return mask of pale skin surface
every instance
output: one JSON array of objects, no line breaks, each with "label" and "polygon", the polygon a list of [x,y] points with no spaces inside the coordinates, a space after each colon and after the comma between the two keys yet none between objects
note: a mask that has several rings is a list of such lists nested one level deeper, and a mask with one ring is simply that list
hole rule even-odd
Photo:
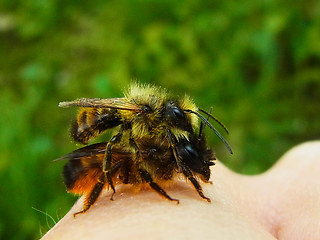
[{"label": "pale skin surface", "polygon": [[87,213],[80,215],[73,219],[72,214],[82,209],[82,198],[75,204],[68,214],[57,223],[42,239],[46,240],[53,239],[87,239],[91,240],[100,239],[221,239],[255,239],[259,240],[272,239],[309,240],[320,239],[320,141],[314,141],[297,146],[286,153],[270,170],[263,174],[249,177],[232,172],[219,162],[212,169],[212,184],[202,184],[205,195],[213,200],[210,204],[200,198],[189,182],[179,181],[172,187],[164,187],[169,195],[180,200],[179,204],[165,200],[153,191],[146,189],[137,193],[133,191],[130,185],[117,186],[113,202],[109,200],[111,192],[105,191]]}]

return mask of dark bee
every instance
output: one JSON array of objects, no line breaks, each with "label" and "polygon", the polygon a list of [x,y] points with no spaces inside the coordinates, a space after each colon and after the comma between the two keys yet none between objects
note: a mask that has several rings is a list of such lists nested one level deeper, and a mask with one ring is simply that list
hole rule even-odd
[{"label": "dark bee", "polygon": [[[202,189],[196,178],[200,179],[204,182],[208,182],[210,177],[210,166],[214,165],[215,158],[211,149],[207,148],[204,136],[199,137],[195,135],[190,137],[189,140],[183,139],[175,144],[175,150],[179,156],[180,163],[178,164],[172,150],[164,143],[155,139],[152,141],[143,141],[140,146],[140,153],[143,160],[142,164],[137,164],[133,159],[133,154],[117,146],[112,147],[112,152],[111,169],[110,173],[112,181],[117,184],[120,183],[136,185],[146,183],[154,190],[168,200],[179,202],[179,200],[170,197],[159,185],[163,182],[172,182],[178,174],[182,174],[189,179],[201,197],[209,201],[211,200],[204,196]],[[87,211],[99,196],[103,189],[109,187],[103,169],[103,162],[105,157],[106,147],[109,143],[103,142],[84,147],[64,156],[59,159],[70,159],[64,168],[63,173],[64,182],[69,192],[76,194],[85,195],[85,200],[83,210],[74,214],[74,216]]]},{"label": "dark bee", "polygon": [[[84,208],[80,213],[87,211],[97,198],[105,185],[109,186],[115,194],[114,182],[118,179],[123,183],[129,183],[133,184],[146,182],[160,194],[170,200],[179,201],[170,197],[154,180],[172,180],[178,171],[191,181],[201,197],[209,201],[211,200],[204,196],[200,185],[194,176],[197,176],[206,183],[210,176],[209,166],[213,165],[213,156],[211,150],[207,148],[203,131],[204,124],[210,127],[226,145],[231,154],[232,152],[230,146],[214,127],[208,122],[209,117],[216,121],[227,131],[225,127],[209,113],[199,108],[186,96],[180,100],[170,95],[163,89],[148,85],[144,86],[133,85],[123,98],[99,99],[80,99],[69,102],[60,102],[59,107],[77,106],[81,107],[76,121],[74,121],[71,130],[71,135],[75,141],[85,144],[90,140],[106,130],[118,126],[118,130],[108,143],[102,143],[88,146],[75,151],[67,156],[70,160],[63,173],[68,190],[74,193],[87,194],[86,202]],[[194,133],[198,123],[198,119],[202,120],[199,134]],[[207,118],[200,114],[205,114]],[[82,181],[83,177],[87,180]]]}]

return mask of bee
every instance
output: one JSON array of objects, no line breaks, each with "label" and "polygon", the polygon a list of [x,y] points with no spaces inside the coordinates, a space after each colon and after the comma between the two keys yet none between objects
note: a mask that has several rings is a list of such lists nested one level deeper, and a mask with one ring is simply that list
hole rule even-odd
[{"label": "bee", "polygon": [[[147,183],[155,191],[167,199],[179,203],[179,200],[170,197],[159,184],[163,182],[172,182],[182,172],[184,176],[189,179],[201,197],[210,202],[210,199],[204,196],[202,189],[196,178],[198,178],[202,181],[208,183],[210,176],[210,166],[214,165],[215,158],[211,149],[206,146],[204,134],[199,136],[193,135],[186,139],[182,139],[175,144],[176,151],[182,163],[183,169],[180,168],[176,161],[174,153],[164,142],[154,138],[153,141],[144,141],[140,142],[141,159],[144,159],[140,166],[133,160],[133,156],[131,152],[121,146],[114,146],[112,149],[111,171],[110,172],[112,181],[116,184],[122,183],[135,185]],[[68,191],[74,194],[85,195],[85,198],[83,210],[74,214],[74,217],[79,214],[86,212],[95,202],[103,189],[109,187],[103,169],[103,162],[105,157],[107,142],[103,142],[86,146],[62,157],[59,159],[69,159],[63,170],[63,178]]]},{"label": "bee", "polygon": [[[83,98],[68,102],[60,102],[59,107],[69,107],[74,106],[81,107],[76,120],[72,122],[71,137],[78,142],[87,145],[89,140],[93,139],[106,130],[116,128],[116,132],[108,142],[93,144],[77,150],[63,157],[70,159],[63,171],[64,180],[68,190],[76,194],[85,194],[86,198],[83,210],[74,215],[86,212],[96,200],[105,186],[111,188],[113,192],[111,200],[115,192],[114,184],[123,183],[135,184],[148,183],[151,188],[167,199],[178,202],[178,200],[171,198],[156,182],[173,180],[177,174],[182,173],[193,185],[203,199],[210,201],[203,193],[197,177],[204,182],[208,182],[210,175],[209,167],[213,165],[214,156],[211,149],[206,146],[206,141],[203,129],[208,125],[223,142],[231,154],[232,150],[227,142],[208,120],[213,119],[228,133],[226,127],[209,113],[197,107],[189,97],[178,98],[168,93],[165,89],[149,85],[132,84],[128,91],[124,93],[124,97],[104,99],[96,98],[91,99]],[[199,118],[201,121],[199,133],[196,133]]]}]

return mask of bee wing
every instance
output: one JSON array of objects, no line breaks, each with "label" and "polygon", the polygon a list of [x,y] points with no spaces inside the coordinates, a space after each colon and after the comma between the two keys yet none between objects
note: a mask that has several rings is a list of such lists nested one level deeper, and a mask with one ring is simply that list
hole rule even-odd
[{"label": "bee wing", "polygon": [[126,98],[107,98],[109,99],[94,98],[88,99],[90,98],[82,98],[71,101],[60,102],[58,106],[64,108],[74,106],[80,107],[97,108],[112,108],[125,110],[134,111],[140,111],[140,107],[136,104],[131,103],[126,100]]},{"label": "bee wing", "polygon": [[[79,160],[82,158],[93,157],[95,156],[99,158],[104,158],[105,153],[107,144],[107,142],[100,142],[102,143],[98,143],[83,147],[63,156],[52,161],[54,161],[54,162],[68,159],[69,160]],[[117,148],[113,148],[112,150],[112,154],[116,156],[127,156],[131,154],[131,153],[127,151],[123,151],[122,149]]]},{"label": "bee wing", "polygon": [[101,142],[103,143],[98,143],[83,147],[72,152],[61,157],[52,161],[58,161],[67,159],[70,160],[78,160],[84,157],[96,156],[100,154],[104,155],[106,150],[107,142]]}]

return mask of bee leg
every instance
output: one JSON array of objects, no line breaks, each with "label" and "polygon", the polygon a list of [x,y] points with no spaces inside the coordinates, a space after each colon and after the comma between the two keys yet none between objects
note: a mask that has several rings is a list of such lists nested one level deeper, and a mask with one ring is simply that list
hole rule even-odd
[{"label": "bee leg", "polygon": [[151,188],[157,192],[157,193],[161,195],[167,199],[171,201],[176,201],[178,205],[179,201],[179,200],[171,198],[158,184],[154,182],[151,176],[146,170],[140,169],[139,170],[140,176],[141,176],[143,180],[144,180],[149,184]]},{"label": "bee leg", "polygon": [[139,159],[140,157],[140,150],[136,142],[131,135],[131,134],[130,132],[129,143],[132,147],[133,147],[135,151],[136,159]]},{"label": "bee leg", "polygon": [[120,142],[122,137],[122,129],[118,134],[114,135],[108,143],[106,148],[106,152],[103,164],[103,172],[105,173],[108,183],[110,187],[113,191],[113,193],[111,197],[111,200],[113,200],[113,196],[115,192],[115,189],[112,181],[111,174],[111,165],[112,155],[111,150],[113,145]]},{"label": "bee leg", "polygon": [[184,175],[190,180],[194,187],[197,191],[198,193],[201,197],[209,202],[211,202],[211,199],[205,196],[204,197],[203,191],[199,183],[195,178],[192,173],[191,170],[184,166],[183,165],[182,170]]},{"label": "bee leg", "polygon": [[99,196],[105,184],[105,174],[102,174],[99,179],[98,183],[96,183],[91,192],[90,195],[86,196],[86,198],[84,204],[83,210],[73,214],[74,219],[77,215],[84,213],[92,206]]},{"label": "bee leg", "polygon": [[[98,180],[98,181],[93,188],[90,194],[90,195],[87,196],[85,200],[83,210],[80,211],[73,214],[74,219],[77,215],[78,215],[86,212],[95,202],[99,196],[106,182],[105,179],[105,174],[103,173]],[[123,164],[123,162],[122,161],[117,163],[113,166],[112,165],[111,175],[115,174]]]}]

